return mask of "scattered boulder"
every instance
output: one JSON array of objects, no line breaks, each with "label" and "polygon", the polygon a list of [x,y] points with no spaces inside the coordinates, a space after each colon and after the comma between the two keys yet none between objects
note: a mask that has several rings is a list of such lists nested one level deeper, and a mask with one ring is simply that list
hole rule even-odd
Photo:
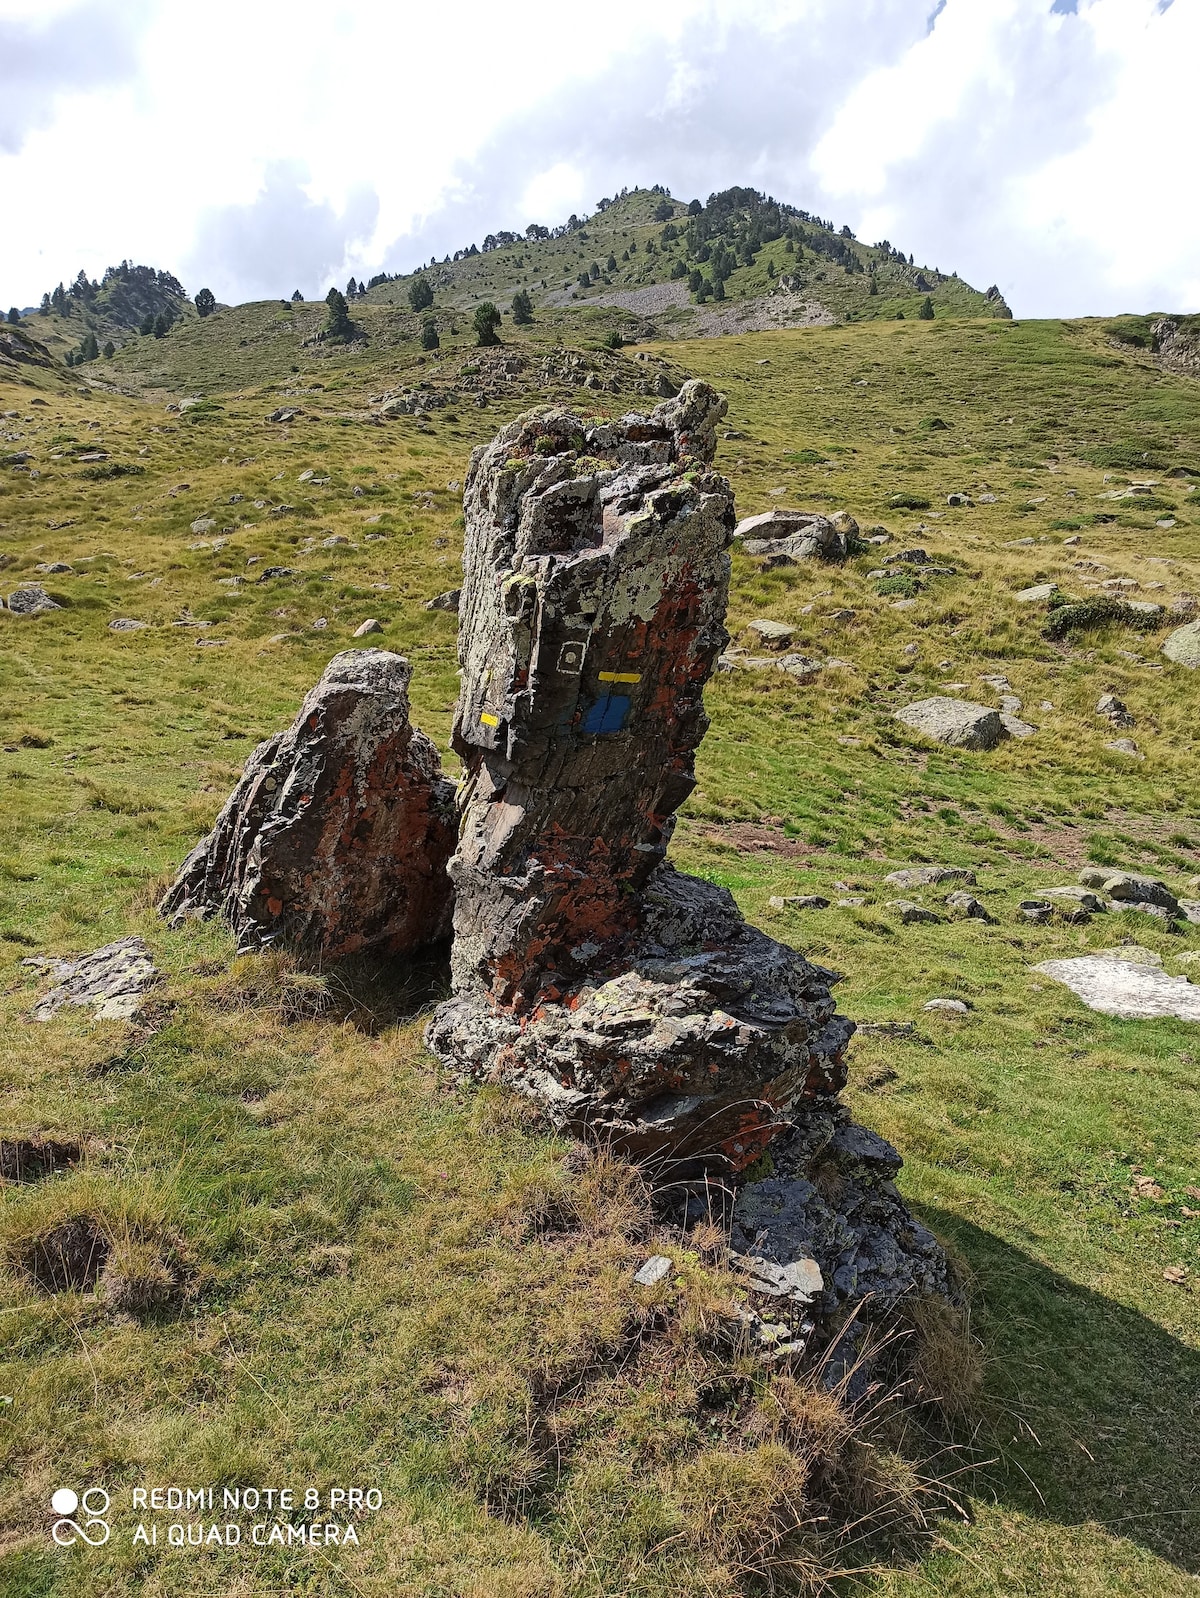
[{"label": "scattered boulder", "polygon": [[882,879],[887,883],[904,888],[936,885],[943,882],[956,881],[973,885],[977,882],[975,872],[968,868],[939,865],[927,865],[900,869],[887,875]]},{"label": "scattered boulder", "polygon": [[790,564],[803,559],[844,560],[853,548],[853,534],[846,530],[845,523],[854,521],[848,516],[840,529],[831,518],[815,513],[776,509],[744,520],[737,525],[733,536],[741,540],[744,554],[765,559],[768,564]]},{"label": "scattered boulder", "polygon": [[791,909],[823,909],[829,907],[830,901],[822,896],[813,894],[786,896],[771,896],[768,902],[769,907],[776,910]]},{"label": "scattered boulder", "polygon": [[357,638],[380,633],[384,630],[382,625],[376,618],[369,618],[361,623],[355,630],[353,636]]},{"label": "scattered boulder", "polygon": [[965,892],[957,891],[948,895],[944,901],[947,908],[956,916],[989,922],[991,918],[984,905],[974,896]]},{"label": "scattered boulder", "polygon": [[1054,905],[1046,900],[1036,899],[1022,900],[1018,907],[1020,913],[1031,924],[1040,925],[1049,921],[1054,912]]},{"label": "scattered boulder", "polygon": [[1103,913],[1107,908],[1106,900],[1088,888],[1068,885],[1043,890],[1043,898],[1070,903],[1089,914]]},{"label": "scattered boulder", "polygon": [[1128,738],[1122,738],[1106,741],[1104,747],[1118,753],[1139,758],[1144,758],[1141,754],[1135,741]]},{"label": "scattered boulder", "polygon": [[1018,592],[1014,596],[1018,603],[1026,604],[1035,603],[1047,603],[1057,591],[1056,585],[1052,583],[1043,583]]},{"label": "scattered boulder", "polygon": [[1183,976],[1170,976],[1157,967],[1131,961],[1126,950],[1115,950],[1106,955],[1047,961],[1035,966],[1034,970],[1066,986],[1091,1009],[1104,1014],[1130,1019],[1153,1019],[1169,1017],[1200,1023],[1200,989]]},{"label": "scattered boulder", "polygon": [[939,916],[913,901],[901,900],[887,901],[886,907],[894,911],[903,924],[938,923]]},{"label": "scattered boulder", "polygon": [[23,966],[54,979],[57,984],[36,1003],[31,1014],[34,1020],[47,1021],[65,1007],[92,1006],[98,1019],[122,1021],[132,1018],[141,1007],[146,991],[160,980],[149,949],[141,938],[135,936],[119,940],[72,960],[38,957],[30,957],[21,962]]},{"label": "scattered boulder", "polygon": [[1096,706],[1095,714],[1105,718],[1113,725],[1119,727],[1130,727],[1136,724],[1133,717],[1130,713],[1126,704],[1114,693],[1107,693],[1101,696]]},{"label": "scattered boulder", "polygon": [[1033,725],[1021,719],[1009,711],[1002,709],[1000,713],[1000,718],[1004,731],[1008,736],[1020,739],[1024,739],[1035,735],[1038,729]]},{"label": "scattered boulder", "polygon": [[1179,899],[1179,909],[1184,919],[1189,923],[1195,925],[1200,925],[1200,899]]},{"label": "scattered boulder", "polygon": [[910,705],[895,713],[895,719],[917,732],[936,741],[955,747],[983,750],[992,749],[1007,734],[999,711],[967,701],[943,696],[935,696]]},{"label": "scattered boulder", "polygon": [[1161,880],[1144,875],[1101,866],[1086,866],[1079,872],[1079,882],[1085,887],[1093,889],[1115,901],[1156,905],[1175,915],[1179,910],[1178,899]]},{"label": "scattered boulder", "polygon": [[129,632],[147,629],[149,624],[142,620],[131,618],[116,618],[109,623],[109,630],[120,632]]},{"label": "scattered boulder", "polygon": [[781,649],[791,642],[795,629],[781,622],[764,619],[757,619],[748,623],[746,630],[754,635],[759,644],[766,648]]},{"label": "scattered boulder", "polygon": [[26,616],[62,609],[60,605],[50,597],[41,584],[26,583],[7,597],[7,608],[13,615]]},{"label": "scattered boulder", "polygon": [[922,1006],[925,1012],[967,1015],[970,1007],[962,1000],[950,998],[932,998]]},{"label": "scattered boulder", "polygon": [[459,608],[461,593],[461,589],[453,589],[440,594],[425,602],[425,609],[457,613]]},{"label": "scattered boulder", "polygon": [[436,746],[410,724],[407,691],[412,669],[403,657],[383,650],[350,650],[334,657],[290,728],[259,745],[209,835],[194,848],[159,908],[176,924],[188,916],[225,915],[245,950],[281,943],[331,959],[368,949],[404,954],[442,938],[448,933],[453,893],[446,871],[456,834],[452,785],[442,777]]},{"label": "scattered boulder", "polygon": [[1162,653],[1171,661],[1192,670],[1200,669],[1200,621],[1195,621],[1178,628],[1169,634],[1162,647]]}]

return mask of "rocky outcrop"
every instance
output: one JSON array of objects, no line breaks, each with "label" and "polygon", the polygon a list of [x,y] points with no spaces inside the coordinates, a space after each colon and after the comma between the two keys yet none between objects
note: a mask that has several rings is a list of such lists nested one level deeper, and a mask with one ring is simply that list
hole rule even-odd
[{"label": "rocky outcrop", "polygon": [[412,670],[403,656],[368,648],[335,655],[289,729],[259,744],[210,834],[195,847],[159,908],[174,921],[224,914],[245,950],[280,943],[330,960],[367,949],[402,954],[443,937],[449,932],[452,892],[445,868],[456,841],[453,790],[443,777],[434,743],[410,725],[407,689]]}]

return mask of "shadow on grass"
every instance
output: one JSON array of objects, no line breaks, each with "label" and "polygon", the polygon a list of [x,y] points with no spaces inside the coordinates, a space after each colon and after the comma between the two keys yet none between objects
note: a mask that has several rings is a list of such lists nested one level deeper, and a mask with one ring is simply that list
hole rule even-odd
[{"label": "shadow on grass", "polygon": [[922,1206],[922,1219],[960,1249],[977,1279],[975,1328],[984,1343],[988,1365],[980,1448],[997,1461],[977,1478],[976,1489],[1029,1515],[1067,1526],[1093,1521],[1192,1574],[1200,1573],[1200,1502],[1194,1488],[1200,1476],[1200,1351],[1191,1349],[1143,1315],[1069,1281],[1003,1240],[937,1208]]}]

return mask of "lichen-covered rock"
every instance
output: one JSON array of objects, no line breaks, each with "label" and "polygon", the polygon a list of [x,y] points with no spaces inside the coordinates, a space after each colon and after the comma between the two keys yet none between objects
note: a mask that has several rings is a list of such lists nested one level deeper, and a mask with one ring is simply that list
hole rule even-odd
[{"label": "lichen-covered rock", "polygon": [[592,425],[561,409],[531,412],[506,426],[491,444],[474,452],[465,488],[466,530],[459,638],[462,684],[452,741],[465,766],[462,836],[451,868],[456,887],[454,971],[457,990],[472,989],[522,1013],[544,998],[556,999],[633,947],[642,889],[666,850],[675,811],[694,787],[693,754],[708,726],[701,692],[728,638],[723,626],[733,513],[730,486],[709,468],[724,400],[696,381],[649,415]]},{"label": "lichen-covered rock", "polygon": [[453,894],[445,868],[454,847],[456,829],[452,786],[442,776],[436,747],[410,724],[407,689],[412,670],[404,658],[387,650],[349,650],[334,657],[290,728],[258,745],[210,834],[195,847],[159,908],[173,920],[224,914],[245,950],[279,943],[331,959],[368,949],[402,954],[448,934]]},{"label": "lichen-covered rock", "polygon": [[1193,621],[1171,632],[1162,645],[1162,653],[1173,662],[1193,670],[1200,669],[1200,621]]},{"label": "lichen-covered rock", "polygon": [[160,979],[149,949],[141,938],[134,936],[114,942],[71,960],[29,956],[21,965],[54,978],[56,985],[39,1000],[32,1012],[33,1020],[47,1021],[64,1008],[91,1006],[99,1020],[127,1020],[133,1017],[141,1006],[146,992]]}]

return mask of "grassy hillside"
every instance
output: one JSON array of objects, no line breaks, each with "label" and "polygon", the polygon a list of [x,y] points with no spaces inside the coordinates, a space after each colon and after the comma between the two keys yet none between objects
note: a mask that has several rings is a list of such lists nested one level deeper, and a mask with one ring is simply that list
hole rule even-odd
[{"label": "grassy hillside", "polygon": [[[0,382],[7,450],[29,459],[0,469],[0,590],[40,579],[63,608],[29,619],[0,614],[5,826],[0,856],[3,1136],[49,1136],[84,1150],[74,1169],[5,1191],[0,1220],[5,1337],[1,1587],[20,1594],[712,1595],[763,1592],[779,1482],[764,1454],[782,1435],[747,1373],[711,1347],[711,1310],[729,1284],[699,1255],[647,1306],[628,1280],[657,1238],[638,1189],[603,1164],[580,1181],[518,1106],[443,1076],[420,1045],[419,993],[398,996],[372,972],[344,973],[314,993],[281,960],[239,959],[219,927],[168,931],[151,911],[163,882],[212,818],[256,740],[286,723],[326,662],[370,615],[414,662],[413,717],[444,749],[455,692],[454,619],[422,603],[458,581],[460,486],[470,449],[529,403],[567,397],[589,415],[648,405],[659,374],[687,371],[716,382],[731,398],[720,455],[744,516],[779,504],[849,512],[892,538],[847,562],[766,572],[735,554],[730,633],[763,616],[794,625],[797,649],[829,663],[809,686],[768,667],[719,674],[707,693],[713,723],[672,852],[678,863],[729,885],[752,920],[845,974],[838,1004],[857,1020],[901,1026],[859,1034],[850,1063],[854,1112],[904,1151],[903,1192],[971,1272],[987,1374],[981,1408],[954,1433],[921,1433],[930,1454],[952,1435],[975,1469],[958,1483],[972,1523],[945,1517],[903,1547],[886,1537],[842,1549],[860,1590],[896,1598],[1193,1593],[1200,1566],[1197,1277],[1200,1267],[1197,1039],[1195,1026],[1100,1017],[1030,970],[1039,960],[1137,939],[1175,971],[1200,940],[1139,916],[1029,925],[1019,901],[1099,860],[1151,871],[1179,890],[1200,871],[1195,676],[1162,660],[1161,636],[1111,625],[1049,641],[1046,608],[1014,597],[1040,581],[1082,600],[1123,578],[1162,603],[1200,588],[1200,387],[1100,324],[909,318],[604,350],[576,309],[548,307],[491,353],[469,347],[469,301],[495,277],[461,288],[439,353],[419,360],[395,284],[353,304],[370,340],[344,349],[313,343],[318,307],[241,306],[117,354],[103,390],[39,367]],[[360,1547],[274,1550],[50,1549],[46,1503],[59,1484],[103,1480],[116,1496],[139,1484],[380,1487],[385,1507],[359,1516]],[[166,977],[147,1025],[24,1020],[40,984],[21,959],[85,949],[135,930],[146,936]],[[77,1215],[91,1215],[126,1259],[179,1284],[177,1298],[138,1315],[83,1293],[40,1293],[19,1265],[32,1240]],[[1003,675],[1037,733],[986,754],[930,749],[891,721],[894,708],[958,682],[965,696],[996,704]],[[900,923],[884,874],[929,859],[973,865],[992,922]],[[957,574],[913,581],[869,576],[888,554],[919,545]],[[1128,702],[1141,759],[1113,752],[1095,701],[1109,690]],[[448,403],[385,420],[383,395],[438,391]],[[772,911],[770,897],[808,891],[836,901],[827,911]],[[967,1000],[965,1017],[922,1011],[938,995]],[[500,273],[503,249],[469,266]],[[1113,498],[1144,478],[1151,496]]]}]

